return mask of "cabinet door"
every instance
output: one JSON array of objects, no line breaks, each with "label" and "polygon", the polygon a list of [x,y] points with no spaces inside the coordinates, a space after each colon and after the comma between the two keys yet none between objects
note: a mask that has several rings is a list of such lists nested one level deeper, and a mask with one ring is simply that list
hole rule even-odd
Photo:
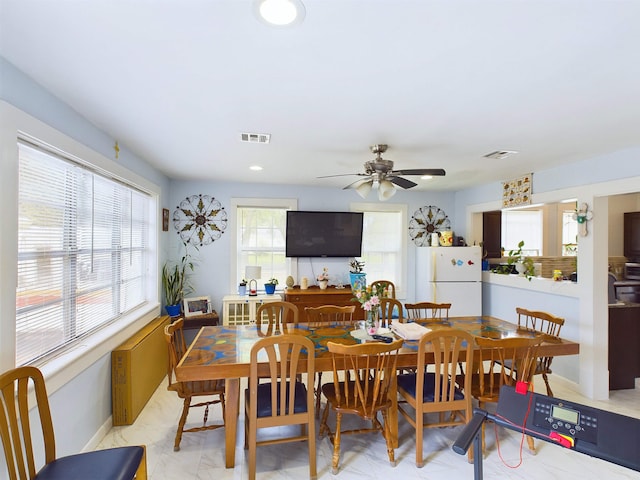
[{"label": "cabinet door", "polygon": [[624,255],[630,262],[640,262],[640,212],[629,212],[624,214]]},{"label": "cabinet door", "polygon": [[486,258],[502,258],[501,225],[501,212],[499,209],[498,211],[483,212],[483,255],[486,254]]}]

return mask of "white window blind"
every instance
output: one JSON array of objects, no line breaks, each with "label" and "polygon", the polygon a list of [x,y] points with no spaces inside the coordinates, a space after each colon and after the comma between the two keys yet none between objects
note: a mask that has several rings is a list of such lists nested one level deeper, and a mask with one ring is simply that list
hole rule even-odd
[{"label": "white window blind", "polygon": [[288,265],[285,256],[286,214],[286,208],[274,207],[265,207],[261,208],[246,206],[237,208],[237,225],[238,229],[237,236],[238,243],[237,248],[237,282],[243,279],[245,274],[245,266],[250,265],[256,265],[261,267],[262,279],[258,279],[258,290],[263,288],[261,283],[273,277],[283,284],[287,275]]},{"label": "white window blind", "polygon": [[75,162],[31,144],[19,142],[19,214],[18,273],[16,299],[16,366],[29,363],[72,343],[146,302],[146,287],[149,256],[148,240],[149,224],[149,195],[101,175]]}]

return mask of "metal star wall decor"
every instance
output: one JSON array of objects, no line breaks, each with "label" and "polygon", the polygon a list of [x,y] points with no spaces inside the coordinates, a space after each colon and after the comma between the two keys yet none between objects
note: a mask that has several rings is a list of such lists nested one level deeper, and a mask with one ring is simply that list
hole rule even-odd
[{"label": "metal star wall decor", "polygon": [[219,239],[226,228],[227,224],[227,214],[224,208],[218,200],[211,196],[199,194],[187,197],[179,204],[173,215],[173,224],[183,242],[201,246],[210,244]]},{"label": "metal star wall decor", "polygon": [[433,205],[422,207],[414,212],[409,225],[409,233],[411,238],[418,247],[431,245],[431,236],[445,230],[450,230],[450,221],[444,211],[438,207]]}]

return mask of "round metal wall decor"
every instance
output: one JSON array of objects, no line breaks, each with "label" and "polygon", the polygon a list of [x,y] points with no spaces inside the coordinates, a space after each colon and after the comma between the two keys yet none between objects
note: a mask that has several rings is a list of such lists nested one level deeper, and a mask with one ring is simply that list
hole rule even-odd
[{"label": "round metal wall decor", "polygon": [[187,197],[179,204],[173,215],[173,225],[184,242],[199,246],[208,245],[220,238],[227,225],[227,214],[224,208],[218,200],[211,196],[199,194]]},{"label": "round metal wall decor", "polygon": [[414,212],[409,224],[409,233],[411,238],[418,247],[427,246],[431,245],[431,238],[432,234],[442,231],[451,230],[450,221],[444,211],[437,207],[432,205],[422,207]]}]

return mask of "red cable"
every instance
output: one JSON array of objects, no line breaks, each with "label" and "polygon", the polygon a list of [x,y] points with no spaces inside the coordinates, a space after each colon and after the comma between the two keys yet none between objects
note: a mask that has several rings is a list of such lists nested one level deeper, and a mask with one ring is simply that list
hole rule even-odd
[{"label": "red cable", "polygon": [[522,428],[522,432],[519,449],[519,462],[515,465],[508,465],[502,456],[499,439],[497,425],[498,424],[494,423],[494,431],[499,457],[504,465],[510,468],[514,469],[519,468],[522,464],[522,455],[523,445],[525,437],[527,419],[530,413],[533,396],[532,392],[530,392],[529,400],[526,413],[523,422],[522,426],[514,423],[505,418],[500,415],[496,414],[496,416],[510,424]]}]

